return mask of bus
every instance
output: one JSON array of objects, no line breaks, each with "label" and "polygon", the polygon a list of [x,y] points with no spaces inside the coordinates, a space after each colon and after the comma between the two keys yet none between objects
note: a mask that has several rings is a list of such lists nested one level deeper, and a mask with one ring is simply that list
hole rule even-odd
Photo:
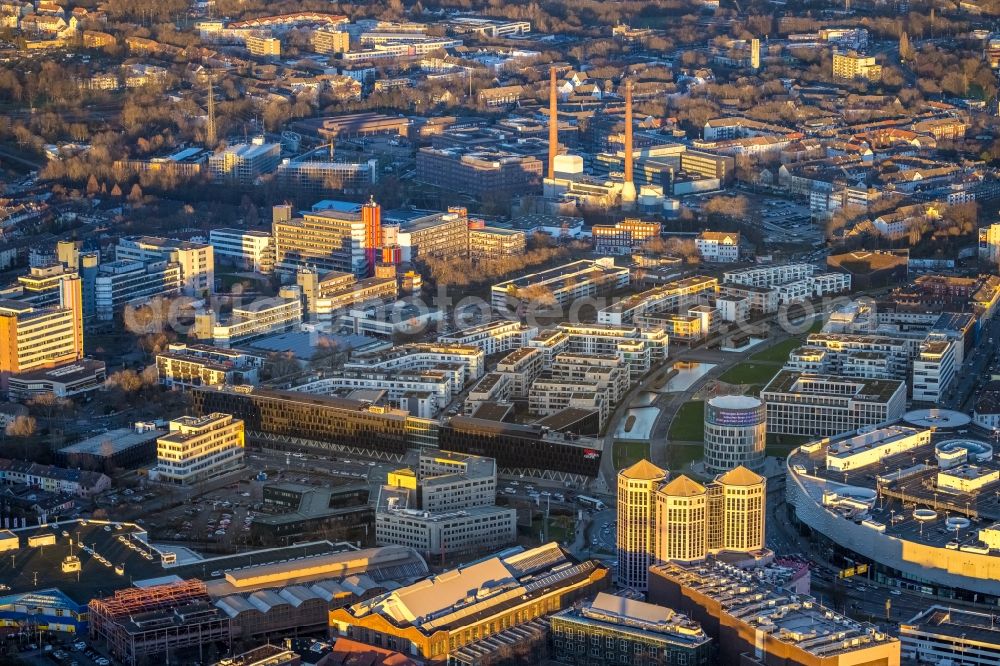
[{"label": "bus", "polygon": [[593,509],[597,511],[601,511],[605,508],[605,504],[601,500],[591,497],[582,495],[578,495],[576,498],[577,502],[584,507]]}]

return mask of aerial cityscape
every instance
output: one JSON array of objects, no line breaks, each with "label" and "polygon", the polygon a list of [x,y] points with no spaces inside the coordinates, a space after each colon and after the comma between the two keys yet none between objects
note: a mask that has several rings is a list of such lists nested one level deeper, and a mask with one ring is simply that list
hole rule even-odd
[{"label": "aerial cityscape", "polygon": [[542,0],[376,0],[368,3],[310,0],[0,0],[0,666],[1000,666],[1000,0]]}]

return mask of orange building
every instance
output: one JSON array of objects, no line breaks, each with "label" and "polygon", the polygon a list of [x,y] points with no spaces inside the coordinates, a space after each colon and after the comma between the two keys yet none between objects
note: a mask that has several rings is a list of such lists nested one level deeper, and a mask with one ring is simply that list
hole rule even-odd
[{"label": "orange building", "polygon": [[38,307],[20,301],[0,300],[0,386],[5,390],[8,376],[34,370],[51,368],[80,360],[83,356],[82,289],[79,276],[64,277],[60,284],[60,302],[58,306]]}]

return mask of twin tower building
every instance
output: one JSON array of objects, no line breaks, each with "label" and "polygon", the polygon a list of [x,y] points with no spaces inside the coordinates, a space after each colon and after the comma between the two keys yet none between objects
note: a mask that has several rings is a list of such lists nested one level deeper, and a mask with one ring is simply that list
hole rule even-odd
[{"label": "twin tower building", "polygon": [[649,566],[669,562],[692,562],[702,560],[711,555],[737,563],[761,560],[769,554],[765,546],[766,479],[741,465],[719,475],[705,486],[682,474],[668,481],[668,473],[645,459],[619,472],[617,482],[617,527],[618,581],[621,586],[641,591],[646,591]]}]

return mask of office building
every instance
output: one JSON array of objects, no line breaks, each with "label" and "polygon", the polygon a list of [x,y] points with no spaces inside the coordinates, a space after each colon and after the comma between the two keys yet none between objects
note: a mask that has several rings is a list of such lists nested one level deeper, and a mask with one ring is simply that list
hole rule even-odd
[{"label": "office building", "polygon": [[275,263],[277,270],[290,273],[306,268],[315,270],[322,274],[332,271],[351,273],[361,279],[373,273],[377,250],[382,244],[381,221],[381,208],[375,203],[358,204],[335,202],[328,208],[303,214],[302,218],[282,220],[277,218],[272,225],[275,245]]},{"label": "office building", "polygon": [[712,663],[713,652],[710,639],[697,623],[671,609],[624,597],[601,592],[594,599],[558,613],[550,618],[554,660],[559,663],[581,666],[632,666],[636,664],[655,664],[697,666],[707,666]]},{"label": "office building", "polygon": [[876,64],[875,57],[862,55],[855,52],[843,52],[836,49],[833,54],[832,67],[832,74],[835,79],[856,80],[863,80],[876,82],[881,80],[882,72],[882,67]]},{"label": "office building", "polygon": [[455,416],[440,424],[438,433],[439,447],[444,450],[494,458],[500,470],[505,473],[564,481],[584,482],[598,476],[603,440],[552,431],[539,425],[523,425],[465,416]]},{"label": "office building", "polygon": [[167,387],[185,389],[197,386],[208,386],[224,384],[236,384],[255,385],[259,378],[259,371],[263,366],[265,358],[260,355],[243,351],[196,344],[170,343],[167,349],[156,355],[156,368],[159,382]]},{"label": "office building", "polygon": [[139,261],[116,261],[99,264],[94,281],[94,313],[97,320],[105,322],[114,320],[115,316],[121,314],[126,305],[144,303],[151,298],[159,296],[169,297],[179,294],[184,286],[181,265],[163,260],[145,262]]},{"label": "office building", "polygon": [[42,368],[25,372],[7,377],[7,390],[9,399],[26,400],[43,395],[51,395],[61,398],[66,398],[103,388],[106,377],[106,367],[104,362],[86,359],[51,368]]},{"label": "office building", "polygon": [[303,156],[284,160],[277,168],[275,179],[279,186],[293,193],[304,196],[329,196],[337,194],[362,195],[369,193],[378,180],[378,164],[374,159],[363,162],[346,162],[322,157],[326,148],[319,148],[316,152]]},{"label": "office building", "polygon": [[611,291],[627,287],[629,283],[629,269],[615,266],[613,258],[608,257],[594,260],[580,260],[550,269],[505,281],[491,286],[491,304],[498,309],[507,308],[509,299],[513,298],[539,307],[568,306],[576,299],[595,295],[603,291]]},{"label": "office building", "polygon": [[211,294],[214,290],[214,259],[213,246],[208,244],[145,236],[122,237],[115,248],[115,261],[155,262],[160,260],[179,265],[183,283],[182,292],[190,296],[202,296]]},{"label": "office building", "polygon": [[749,396],[730,395],[713,397],[705,403],[704,422],[704,461],[707,472],[720,473],[741,466],[757,471],[762,469],[765,457],[766,429],[766,407],[759,399]]},{"label": "office building", "polygon": [[453,345],[473,346],[482,350],[485,355],[507,352],[524,347],[538,333],[537,328],[527,326],[515,321],[497,320],[464,329],[438,337],[438,343]]},{"label": "office building", "polygon": [[611,225],[593,225],[592,232],[595,253],[609,255],[626,255],[641,249],[646,243],[660,236],[661,230],[661,224],[653,222],[646,222],[636,219],[626,219]]},{"label": "office building", "polygon": [[30,266],[28,275],[18,275],[16,283],[9,288],[0,290],[0,299],[16,300],[39,307],[58,303],[60,299],[60,287],[63,279],[77,277],[79,271],[61,262],[43,266]]},{"label": "office building", "polygon": [[194,408],[197,414],[209,414],[216,411],[228,413],[244,421],[246,430],[253,437],[278,441],[295,442],[297,446],[320,450],[336,450],[340,447],[351,447],[392,460],[400,460],[409,447],[433,444],[431,423],[410,416],[401,410],[374,405],[367,401],[315,395],[297,392],[239,386],[235,387],[196,387],[192,393]]},{"label": "office building", "polygon": [[418,509],[410,509],[391,505],[375,513],[376,542],[380,545],[395,544],[412,548],[428,559],[442,561],[457,557],[497,552],[516,543],[517,531],[517,513],[515,509],[490,506],[480,506],[444,511],[430,512]]},{"label": "office building", "polygon": [[718,476],[705,486],[683,475],[667,481],[667,473],[645,459],[618,473],[618,522],[617,543],[619,567],[618,581],[622,586],[642,591],[647,589],[649,567],[654,564],[672,561],[698,561],[712,555],[747,563],[759,562],[769,555],[765,547],[766,479],[744,467],[738,467]]},{"label": "office building", "polygon": [[902,658],[914,663],[940,664],[949,663],[959,666],[991,666],[1000,662],[1000,619],[988,610],[984,612],[935,604],[916,614],[911,620],[900,623],[899,631]]},{"label": "office building", "polygon": [[496,150],[424,147],[417,152],[416,167],[416,180],[449,191],[463,192],[475,197],[490,196],[510,196],[537,192],[540,187],[543,165],[539,159],[530,155],[522,155]]},{"label": "office building", "polygon": [[955,356],[956,343],[940,339],[923,341],[917,356],[913,361],[912,380],[912,399],[916,402],[926,402],[938,405],[944,397],[945,392],[953,380],[960,365]]},{"label": "office building", "polygon": [[195,314],[194,334],[198,339],[210,341],[214,346],[228,348],[235,344],[243,343],[278,333],[296,330],[303,321],[302,301],[297,287],[286,287],[281,289],[276,297],[260,299],[249,304],[234,306],[230,314],[220,317],[215,310]]},{"label": "office building", "polygon": [[484,226],[470,226],[468,234],[469,252],[469,258],[475,260],[498,260],[512,258],[523,255],[526,251],[526,235],[523,231]]},{"label": "office building", "polygon": [[398,294],[398,284],[394,275],[390,277],[372,277],[359,280],[351,273],[344,273],[333,271],[321,276],[313,269],[300,269],[296,274],[296,282],[302,291],[306,307],[312,321],[329,322],[352,306],[361,304],[395,300]]},{"label": "office building", "polygon": [[156,439],[165,434],[165,430],[155,428],[152,424],[137,423],[132,427],[114,429],[85,439],[60,449],[57,455],[59,463],[69,468],[103,470],[109,472],[119,469],[132,469],[156,461]]},{"label": "office building", "polygon": [[372,546],[374,531],[374,509],[369,502],[369,486],[363,482],[319,487],[287,482],[265,484],[262,490],[262,499],[267,512],[257,513],[250,523],[250,541],[256,545],[267,546],[292,544],[321,536],[334,542],[343,541]]},{"label": "office building", "polygon": [[253,187],[261,176],[272,173],[279,166],[281,149],[280,144],[266,143],[263,138],[255,138],[251,144],[235,144],[227,146],[224,150],[209,156],[208,163],[209,172],[217,183],[235,185],[241,187]]},{"label": "office building", "polygon": [[708,263],[731,263],[739,260],[740,232],[725,232],[701,231],[695,240],[696,248],[702,261]]},{"label": "office building", "polygon": [[332,634],[378,645],[395,645],[398,651],[416,656],[432,664],[445,664],[453,653],[489,640],[503,640],[506,634],[540,617],[551,615],[605,588],[609,582],[608,570],[596,560],[576,562],[555,544],[551,543],[537,548],[491,558],[440,574],[365,601],[329,613]]},{"label": "office building", "polygon": [[423,257],[440,258],[466,257],[469,253],[470,224],[466,209],[461,207],[449,207],[448,211],[443,213],[429,213],[425,211],[395,211],[387,212],[382,222],[382,236],[383,260],[395,264],[402,262],[411,262]]},{"label": "office building", "polygon": [[274,241],[270,232],[227,228],[211,229],[209,233],[209,242],[213,249],[215,258],[232,264],[239,268],[265,274],[271,273],[274,268]]},{"label": "office building", "polygon": [[0,300],[0,385],[0,389],[6,390],[10,376],[28,372],[48,370],[80,361],[83,357],[83,333],[81,280],[76,277],[64,277],[59,284],[59,304],[37,307],[17,301]]},{"label": "office building", "polygon": [[183,416],[169,422],[169,433],[157,439],[157,466],[149,472],[152,479],[169,483],[187,485],[206,481],[243,468],[244,452],[244,422],[228,414],[212,413],[201,417]]},{"label": "office building", "polygon": [[760,398],[766,405],[767,433],[818,436],[831,436],[869,426],[876,426],[895,421],[902,417],[906,404],[906,382],[895,380],[852,378],[830,375],[815,375],[783,370],[778,372],[761,392]]},{"label": "office building", "polygon": [[624,587],[639,590],[646,590],[648,570],[654,561],[656,531],[650,527],[655,523],[655,493],[668,474],[645,459],[618,473],[617,492],[617,515],[616,538],[618,557],[618,584]]},{"label": "office building", "polygon": [[862,664],[900,666],[900,641],[873,625],[853,620],[826,608],[810,598],[797,595],[763,581],[752,573],[715,560],[697,563],[671,563],[654,566],[650,571],[649,601],[681,612],[702,626],[718,647],[717,663],[750,665],[779,664],[790,666],[856,666]]}]

